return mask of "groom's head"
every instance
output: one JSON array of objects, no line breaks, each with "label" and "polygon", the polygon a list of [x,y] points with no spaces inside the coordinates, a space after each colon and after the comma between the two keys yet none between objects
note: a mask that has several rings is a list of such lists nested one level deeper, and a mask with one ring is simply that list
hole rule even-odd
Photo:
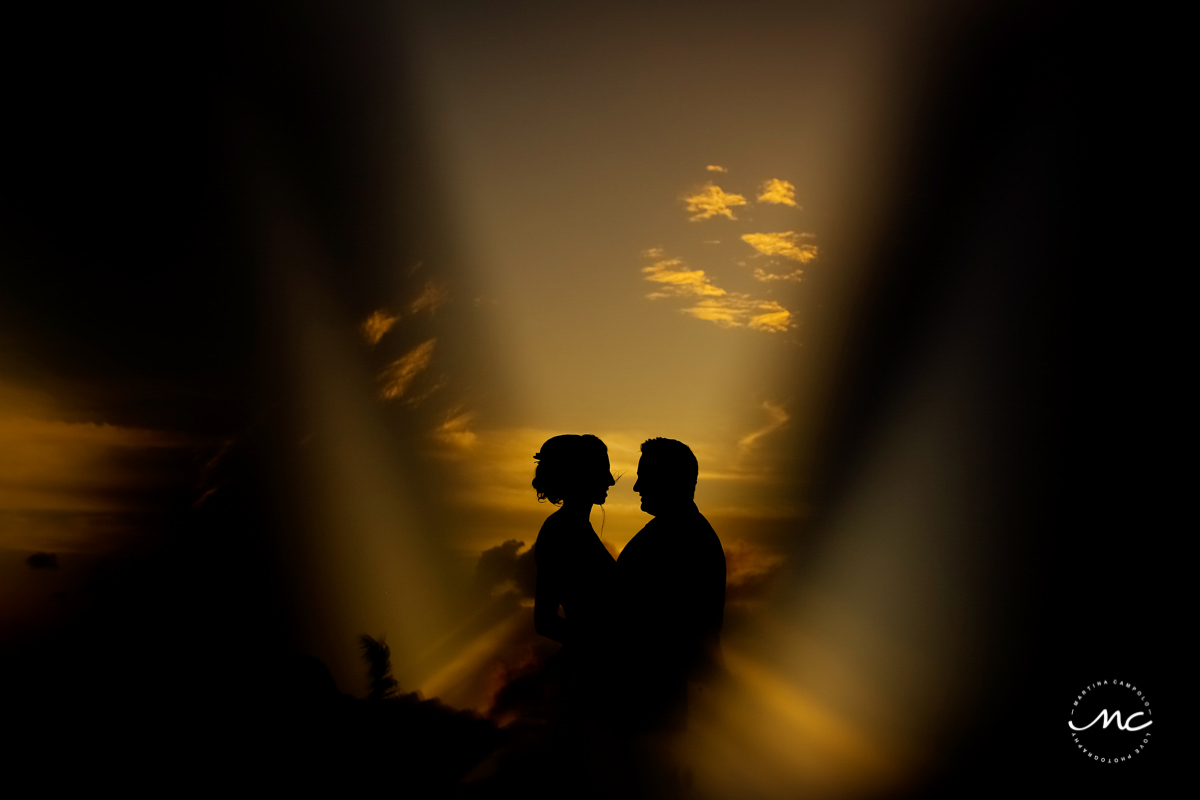
[{"label": "groom's head", "polygon": [[689,506],[693,501],[698,474],[698,462],[691,450],[684,444],[676,440],[661,438],[654,438],[643,442],[634,490],[641,494],[641,509],[655,516],[679,508]]}]

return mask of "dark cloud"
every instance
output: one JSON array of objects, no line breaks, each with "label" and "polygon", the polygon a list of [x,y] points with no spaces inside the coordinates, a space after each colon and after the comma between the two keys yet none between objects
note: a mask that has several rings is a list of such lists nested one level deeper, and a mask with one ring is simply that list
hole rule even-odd
[{"label": "dark cloud", "polygon": [[[532,623],[532,608],[526,608],[519,611],[529,617],[528,624],[522,625],[518,635],[505,643],[496,655],[484,678],[486,682],[485,695],[490,698],[489,719],[501,726],[546,722],[550,711],[547,701],[547,664],[551,663],[559,645],[537,634]],[[476,589],[481,596],[509,602],[533,600],[536,587],[536,564],[532,547],[525,549],[525,543],[514,539],[483,552],[477,562],[475,579]]]},{"label": "dark cloud", "polygon": [[59,565],[57,555],[53,553],[41,552],[36,552],[29,556],[26,562],[32,569],[57,569]]},{"label": "dark cloud", "polygon": [[781,575],[786,562],[783,556],[753,542],[742,539],[725,545],[727,573],[726,590],[726,607],[739,606],[752,606],[765,599],[772,586]]},{"label": "dark cloud", "polygon": [[536,564],[532,547],[521,552],[525,545],[523,541],[509,540],[503,544],[485,551],[481,555],[476,567],[476,585],[481,593],[488,595],[514,594],[519,598],[532,599],[535,593],[536,583]]},{"label": "dark cloud", "polygon": [[494,696],[493,704],[488,716],[501,727],[506,726],[518,721],[549,721],[552,709],[548,699],[546,662],[539,659],[512,670],[506,669],[504,675],[506,679]]}]

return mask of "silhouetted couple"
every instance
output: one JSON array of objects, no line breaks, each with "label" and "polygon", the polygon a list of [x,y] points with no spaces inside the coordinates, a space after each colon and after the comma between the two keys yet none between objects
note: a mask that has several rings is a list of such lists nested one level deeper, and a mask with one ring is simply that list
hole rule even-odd
[{"label": "silhouetted couple", "polygon": [[657,438],[643,442],[634,491],[641,495],[641,509],[654,516],[614,560],[588,521],[593,505],[603,504],[613,483],[606,445],[594,435],[564,435],[549,439],[535,457],[538,462],[533,486],[540,498],[562,506],[542,526],[535,547],[537,574],[535,622],[538,633],[564,644],[559,654],[556,734],[576,791],[602,796],[670,793],[670,767],[659,757],[668,738],[681,731],[686,723],[688,682],[717,664],[727,568],[719,539],[694,502],[699,464],[690,449],[679,441]]}]

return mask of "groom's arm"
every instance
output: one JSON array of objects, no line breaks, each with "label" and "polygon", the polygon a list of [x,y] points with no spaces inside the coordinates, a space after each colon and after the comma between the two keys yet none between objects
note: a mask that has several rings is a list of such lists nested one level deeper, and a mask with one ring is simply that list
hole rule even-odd
[{"label": "groom's arm", "polygon": [[696,532],[692,541],[694,548],[690,565],[690,600],[689,604],[692,644],[690,649],[688,669],[690,677],[697,680],[710,679],[721,668],[723,660],[720,647],[720,634],[723,623],[727,567],[722,546],[711,526],[706,525]]}]

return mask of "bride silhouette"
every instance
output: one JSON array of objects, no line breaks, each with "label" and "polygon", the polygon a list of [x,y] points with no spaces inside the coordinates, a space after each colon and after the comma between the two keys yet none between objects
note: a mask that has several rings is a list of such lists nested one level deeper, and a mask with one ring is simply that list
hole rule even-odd
[{"label": "bride silhouette", "polygon": [[555,760],[561,780],[572,783],[575,795],[602,791],[606,782],[604,763],[613,743],[614,704],[617,602],[616,597],[616,563],[589,523],[592,507],[606,502],[608,489],[614,485],[606,445],[593,435],[560,435],[547,440],[535,457],[537,464],[533,485],[539,499],[561,506],[542,525],[533,550],[537,569],[534,616],[537,633],[563,644],[552,665],[556,680],[554,734],[558,756]]}]

